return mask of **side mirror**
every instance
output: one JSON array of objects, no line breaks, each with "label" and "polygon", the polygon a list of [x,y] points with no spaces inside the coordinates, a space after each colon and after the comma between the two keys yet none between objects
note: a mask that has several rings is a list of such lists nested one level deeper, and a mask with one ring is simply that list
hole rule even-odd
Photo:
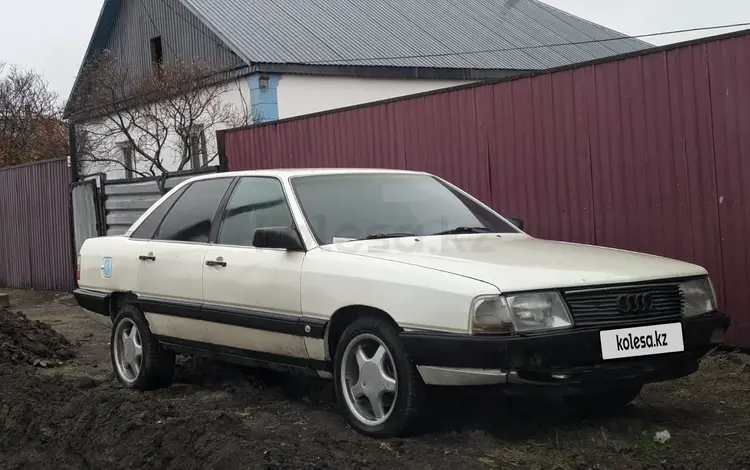
[{"label": "side mirror", "polygon": [[269,248],[282,249],[290,251],[305,251],[304,246],[296,229],[292,227],[268,227],[256,229],[253,240],[253,246],[259,248]]},{"label": "side mirror", "polygon": [[524,222],[522,219],[518,218],[506,217],[507,220],[520,230],[523,231],[524,226]]}]

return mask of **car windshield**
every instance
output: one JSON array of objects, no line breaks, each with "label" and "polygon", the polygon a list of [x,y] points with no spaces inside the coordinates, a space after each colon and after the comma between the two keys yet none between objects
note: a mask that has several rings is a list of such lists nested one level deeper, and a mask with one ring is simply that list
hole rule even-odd
[{"label": "car windshield", "polygon": [[472,200],[430,175],[416,174],[373,173],[341,174],[300,176],[292,178],[291,184],[304,213],[318,242],[323,245],[354,239],[369,239],[446,234],[483,233],[518,233],[516,228]]}]

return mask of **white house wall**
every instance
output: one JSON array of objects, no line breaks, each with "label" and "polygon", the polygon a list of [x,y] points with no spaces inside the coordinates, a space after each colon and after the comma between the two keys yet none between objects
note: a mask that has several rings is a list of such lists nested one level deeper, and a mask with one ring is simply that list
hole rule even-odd
[{"label": "white house wall", "polygon": [[277,90],[278,118],[281,119],[392,98],[471,83],[467,80],[405,79],[398,79],[343,77],[300,75],[282,75],[278,81]]},{"label": "white house wall", "polygon": [[[221,100],[247,112],[254,122],[265,122],[371,102],[466,84],[471,81],[420,79],[392,79],[275,74],[261,75],[257,73],[234,80]],[[181,157],[176,135],[165,145],[162,151],[162,163],[168,171],[177,171]],[[127,177],[122,165],[98,163],[94,166],[84,166],[82,174],[105,173],[108,179],[119,179]],[[215,132],[228,126],[220,125],[205,129],[208,156],[212,156],[217,152]],[[79,128],[96,133],[103,120],[96,120],[78,124]],[[111,139],[104,147],[105,152],[119,142],[126,140],[124,134]],[[150,164],[136,155],[136,169],[146,171]],[[214,159],[209,165],[218,165],[218,160]],[[190,169],[189,163],[184,169]]]},{"label": "white house wall", "polygon": [[[249,112],[250,106],[250,94],[247,77],[241,77],[228,84],[227,89],[221,96],[221,101],[232,105],[240,112]],[[161,154],[161,160],[164,167],[170,172],[178,169],[182,157],[177,136],[172,131],[170,138],[165,144]],[[83,164],[82,175],[97,173],[105,173],[108,179],[121,179],[126,177],[126,172],[123,166],[116,163],[97,162],[93,165]],[[205,129],[207,152],[210,159],[217,153],[216,138],[216,131],[228,127],[224,122]],[[107,143],[91,150],[94,153],[113,155],[109,151],[119,143],[126,140],[125,134],[121,134],[107,139]],[[80,130],[88,131],[94,134],[103,128],[104,118],[77,124]],[[140,171],[148,172],[149,162],[135,154],[136,168]],[[214,158],[208,165],[218,165],[218,159]],[[183,169],[191,169],[189,162]],[[137,133],[133,131],[133,137],[137,138]],[[118,151],[117,157],[121,157]]]}]

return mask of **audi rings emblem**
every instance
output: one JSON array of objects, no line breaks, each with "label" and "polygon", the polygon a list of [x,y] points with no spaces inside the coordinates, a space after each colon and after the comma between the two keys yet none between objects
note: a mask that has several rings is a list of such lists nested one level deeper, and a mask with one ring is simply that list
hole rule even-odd
[{"label": "audi rings emblem", "polygon": [[619,311],[623,313],[645,313],[651,310],[654,304],[653,295],[647,293],[622,295],[617,298],[617,306]]}]

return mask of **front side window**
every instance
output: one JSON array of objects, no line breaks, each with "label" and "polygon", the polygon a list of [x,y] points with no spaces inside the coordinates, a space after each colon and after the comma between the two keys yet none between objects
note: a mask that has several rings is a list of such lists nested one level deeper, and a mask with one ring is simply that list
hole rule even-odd
[{"label": "front side window", "polygon": [[418,174],[354,173],[350,174],[320,175],[296,177],[291,180],[296,196],[318,242],[323,245],[334,243],[335,239],[361,239],[365,238],[413,235],[420,236],[435,235],[447,232],[460,233],[486,232],[497,233],[519,233],[515,228],[480,205],[431,176]]},{"label": "front side window", "polygon": [[281,183],[277,178],[263,177],[244,177],[238,182],[227,204],[219,230],[217,244],[244,246],[253,246],[253,240],[255,232],[258,228],[281,227],[291,227],[293,223],[291,213],[285,198]]},{"label": "front side window", "polygon": [[207,243],[210,235],[212,222],[221,201],[233,178],[212,178],[192,183],[169,211],[158,229],[155,239],[160,240]]}]

